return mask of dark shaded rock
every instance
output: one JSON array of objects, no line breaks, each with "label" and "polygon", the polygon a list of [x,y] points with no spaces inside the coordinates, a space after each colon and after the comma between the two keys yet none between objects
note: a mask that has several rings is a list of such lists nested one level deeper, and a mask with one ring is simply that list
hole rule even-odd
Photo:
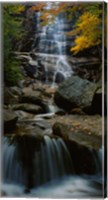
[{"label": "dark shaded rock", "polygon": [[4,131],[6,132],[10,132],[15,129],[18,118],[16,114],[13,112],[9,110],[4,110],[4,117],[3,115],[4,121]]},{"label": "dark shaded rock", "polygon": [[60,72],[57,72],[55,79],[56,84],[57,83],[60,83],[64,81],[65,79],[64,75]]},{"label": "dark shaded rock", "polygon": [[34,164],[35,152],[39,150],[40,148],[40,146],[41,140],[37,139],[35,136],[31,135],[25,135],[19,136],[20,135],[16,136],[15,141],[17,144],[19,161],[20,161],[24,170],[27,175],[27,179],[25,185],[28,190],[24,191],[27,192],[29,192],[29,189],[33,187],[34,185],[33,177],[35,169],[34,168]]},{"label": "dark shaded rock", "polygon": [[75,172],[78,174],[95,174],[96,172],[96,167],[93,155],[94,154],[93,151],[96,152],[96,150],[90,149],[88,147],[84,146],[81,145],[76,142],[72,141],[69,141],[68,145],[70,150],[71,155],[73,163],[74,163]]},{"label": "dark shaded rock", "polygon": [[70,111],[70,109],[72,110],[74,108],[80,108],[85,112],[89,112],[89,111],[91,108],[93,99],[96,91],[98,87],[98,85],[87,80],[79,78],[78,76],[72,76],[61,84],[57,91],[56,91],[54,99],[55,99],[55,103],[59,106],[66,110]]},{"label": "dark shaded rock", "polygon": [[[102,88],[99,89],[96,91],[95,95],[94,95],[93,102],[92,102],[92,109],[91,109],[91,113],[90,114],[95,114],[96,113],[96,114],[99,114],[102,115]],[[105,106],[107,106],[105,105]],[[106,104],[106,103],[105,103]]]},{"label": "dark shaded rock", "polygon": [[88,148],[92,148],[97,150],[97,149],[101,148],[102,143],[102,139],[101,136],[91,135],[88,134],[83,132],[78,131],[78,132],[75,133],[69,132],[68,133],[69,140],[74,142],[80,145],[84,146]]},{"label": "dark shaded rock", "polygon": [[35,114],[39,114],[44,112],[42,108],[43,107],[41,107],[38,105],[23,103],[21,104],[17,104],[12,106],[12,109],[15,110],[20,110]]},{"label": "dark shaded rock", "polygon": [[29,192],[30,194],[30,189],[29,188],[25,188],[24,191],[24,193],[28,194]]},{"label": "dark shaded rock", "polygon": [[[24,65],[23,63],[23,65],[24,71],[27,76],[31,78],[36,79],[37,75],[36,73],[37,71],[36,65],[33,65],[29,63]],[[33,62],[33,64],[34,64],[34,63]]]}]

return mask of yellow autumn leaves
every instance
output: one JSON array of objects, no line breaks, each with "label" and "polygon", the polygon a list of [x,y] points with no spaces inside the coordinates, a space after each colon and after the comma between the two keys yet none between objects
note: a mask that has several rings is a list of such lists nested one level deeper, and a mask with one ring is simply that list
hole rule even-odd
[{"label": "yellow autumn leaves", "polygon": [[101,41],[101,33],[102,29],[101,24],[101,19],[98,17],[88,12],[86,12],[82,15],[81,15],[77,23],[76,27],[74,31],[74,35],[75,34],[77,35],[75,40],[75,44],[74,47],[71,48],[71,51],[75,53],[75,54],[78,53],[78,52],[83,50],[92,46],[94,46],[98,45]]}]

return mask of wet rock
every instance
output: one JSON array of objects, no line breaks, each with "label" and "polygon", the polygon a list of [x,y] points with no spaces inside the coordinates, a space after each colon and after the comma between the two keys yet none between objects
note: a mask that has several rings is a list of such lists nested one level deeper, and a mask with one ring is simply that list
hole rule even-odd
[{"label": "wet rock", "polygon": [[4,131],[6,132],[10,132],[15,129],[17,121],[18,121],[18,116],[13,112],[9,110],[4,110],[4,116],[3,114],[4,122]]},{"label": "wet rock", "polygon": [[92,105],[93,99],[97,89],[98,89],[98,85],[89,81],[85,79],[80,78],[77,76],[73,76],[71,77],[62,83],[61,84],[55,94],[55,95],[54,99],[56,104],[62,108],[69,111],[73,109],[74,108],[81,108],[84,112],[88,113],[92,107]]},{"label": "wet rock", "polygon": [[41,106],[32,104],[24,103],[20,104],[17,104],[12,106],[12,109],[15,110],[20,110],[35,114],[39,114],[44,112]]}]

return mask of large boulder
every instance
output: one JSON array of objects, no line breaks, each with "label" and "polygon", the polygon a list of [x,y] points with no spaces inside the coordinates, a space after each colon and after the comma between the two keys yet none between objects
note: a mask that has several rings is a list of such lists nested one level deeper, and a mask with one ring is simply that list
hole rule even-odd
[{"label": "large boulder", "polygon": [[55,98],[55,103],[60,107],[66,110],[70,111],[75,108],[79,108],[85,112],[87,112],[87,113],[91,112],[90,108],[91,109],[94,96],[99,86],[100,85],[91,82],[85,79],[80,78],[77,76],[72,76],[61,84],[55,94],[54,100]]}]

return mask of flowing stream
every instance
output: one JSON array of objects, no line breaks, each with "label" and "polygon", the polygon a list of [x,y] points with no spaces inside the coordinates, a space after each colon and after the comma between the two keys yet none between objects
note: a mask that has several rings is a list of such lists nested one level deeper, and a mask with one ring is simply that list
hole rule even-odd
[{"label": "flowing stream", "polygon": [[[76,174],[73,162],[71,156],[67,147],[61,138],[55,139],[56,138],[51,139],[50,137],[46,135],[41,143],[40,150],[35,151],[33,159],[33,170],[30,175],[33,179],[33,186],[28,190],[27,186],[28,176],[27,172],[26,167],[24,168],[20,159],[19,158],[19,152],[18,148],[17,143],[10,144],[10,139],[4,137],[3,146],[3,154],[2,158],[3,168],[3,174],[2,193],[4,196],[13,197],[19,195],[20,197],[24,197],[29,196],[27,197],[54,198],[63,198],[96,197],[102,197],[102,182],[101,169],[99,172],[99,167],[101,167],[100,158],[102,161],[102,152],[100,149],[97,154],[93,154],[93,161],[96,165],[96,171],[95,175],[90,175],[84,174],[80,175]],[[27,152],[24,153],[27,154]],[[98,164],[98,169],[97,167]]]}]

